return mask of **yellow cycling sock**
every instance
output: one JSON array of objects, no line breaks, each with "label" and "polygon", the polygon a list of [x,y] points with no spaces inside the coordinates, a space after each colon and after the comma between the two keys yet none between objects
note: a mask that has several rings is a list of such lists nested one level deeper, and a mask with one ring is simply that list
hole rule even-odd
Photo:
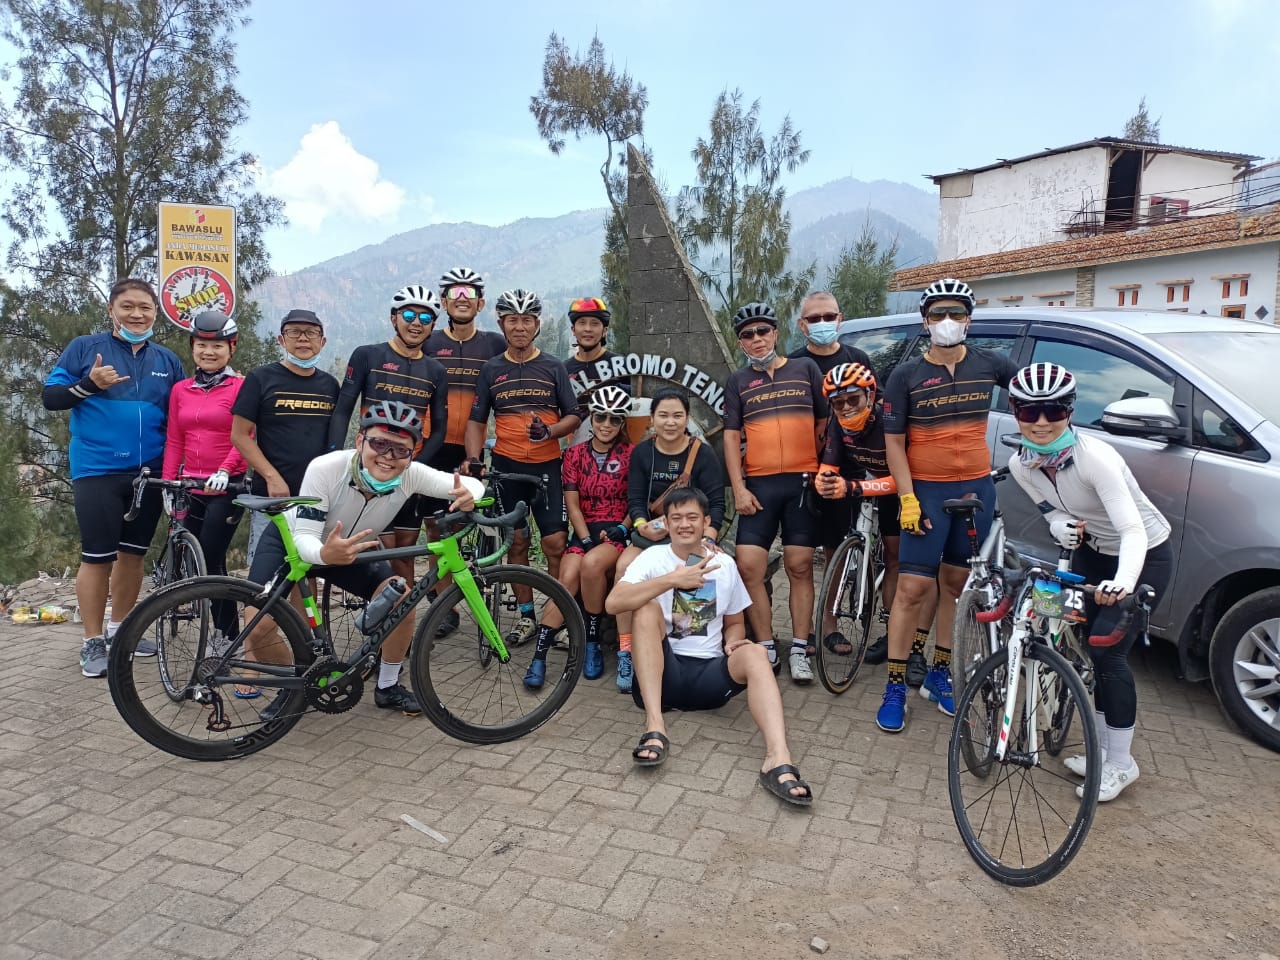
[{"label": "yellow cycling sock", "polygon": [[929,630],[916,629],[910,648],[910,654],[923,656],[928,640]]}]

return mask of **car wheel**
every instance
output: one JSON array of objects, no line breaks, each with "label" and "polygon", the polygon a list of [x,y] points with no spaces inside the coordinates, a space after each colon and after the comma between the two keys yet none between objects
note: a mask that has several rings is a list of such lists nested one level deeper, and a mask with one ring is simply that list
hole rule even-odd
[{"label": "car wheel", "polygon": [[1280,586],[1260,591],[1241,600],[1229,609],[1213,633],[1210,650],[1210,672],[1214,690],[1226,715],[1252,738],[1271,749],[1280,751]]}]

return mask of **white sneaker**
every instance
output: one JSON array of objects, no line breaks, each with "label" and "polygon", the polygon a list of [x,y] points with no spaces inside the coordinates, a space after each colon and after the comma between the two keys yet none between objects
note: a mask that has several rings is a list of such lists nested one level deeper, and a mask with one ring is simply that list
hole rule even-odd
[{"label": "white sneaker", "polygon": [[[1086,777],[1087,765],[1085,755],[1075,755],[1065,759],[1063,762],[1064,767],[1072,774],[1083,779]],[[1101,760],[1105,765],[1107,755],[1106,750],[1102,748],[1101,753]]]},{"label": "white sneaker", "polygon": [[803,649],[793,648],[789,657],[789,670],[791,677],[795,683],[804,685],[813,682],[814,676],[806,653]]},{"label": "white sneaker", "polygon": [[[1140,771],[1135,760],[1129,769],[1123,770],[1110,763],[1103,763],[1099,793],[1099,802],[1107,802],[1116,798],[1122,791],[1139,778]],[[1078,797],[1083,797],[1083,786],[1079,786],[1076,791]]]}]

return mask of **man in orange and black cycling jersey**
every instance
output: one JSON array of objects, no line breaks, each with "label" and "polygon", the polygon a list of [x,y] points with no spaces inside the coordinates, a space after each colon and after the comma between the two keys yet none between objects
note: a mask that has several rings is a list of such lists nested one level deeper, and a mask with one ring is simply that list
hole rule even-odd
[{"label": "man in orange and black cycling jersey", "polygon": [[[490,412],[494,415],[496,442],[490,462],[496,471],[541,476],[545,482],[546,497],[533,511],[549,573],[556,578],[567,539],[568,525],[563,495],[560,439],[572,435],[579,424],[577,405],[563,362],[533,346],[539,331],[542,306],[537,294],[517,288],[502,293],[495,307],[508,347],[485,364],[478,379],[466,435],[467,463],[464,470],[474,476],[482,467],[481,456]],[[529,588],[516,587],[521,617],[504,641],[517,647],[537,635],[536,615]],[[510,563],[528,565],[529,531],[527,526],[517,531],[507,557]],[[504,485],[498,492],[507,510],[513,500],[525,500],[533,506],[535,490],[519,483]]]},{"label": "man in orange and black cycling jersey", "polygon": [[822,428],[828,413],[820,371],[812,359],[777,356],[777,319],[771,306],[754,302],[739,309],[732,322],[749,365],[731,374],[725,386],[724,457],[740,520],[734,558],[753,602],[747,613],[755,640],[764,644],[775,671],[780,670],[780,658],[773,641],[771,604],[765,587],[769,548],[781,527],[784,564],[790,585],[792,641],[788,662],[794,682],[810,684],[814,676],[808,661],[807,639],[811,630],[814,595],[812,562],[818,535],[816,518],[801,506],[805,474],[816,475]]},{"label": "man in orange and black cycling jersey", "polygon": [[968,575],[969,548],[965,524],[942,510],[943,500],[977,496],[984,508],[974,514],[980,542],[989,531],[996,500],[986,429],[992,397],[997,387],[1006,387],[1019,368],[1008,357],[965,345],[975,298],[969,285],[948,277],[929,286],[920,299],[920,311],[931,345],[923,356],[901,362],[888,379],[884,404],[887,459],[900,496],[900,573],[889,629],[889,680],[876,723],[886,732],[899,732],[905,726],[908,654],[912,652],[912,634],[936,578],[940,592],[935,627],[935,656],[919,691],[947,714],[954,715],[950,660],[956,602]]},{"label": "man in orange and black cycling jersey", "polygon": [[629,393],[629,376],[611,361],[620,356],[607,349],[605,343],[612,314],[603,300],[595,297],[577,298],[570,305],[568,316],[575,344],[575,350],[565,363],[572,387],[578,399],[578,414],[582,422],[573,439],[574,444],[591,438],[588,405],[592,394],[603,385],[610,384],[620,385]]},{"label": "man in orange and black cycling jersey", "polygon": [[468,267],[456,267],[443,274],[440,280],[440,293],[448,319],[447,326],[432,333],[425,344],[425,351],[444,366],[448,396],[448,418],[444,444],[429,465],[447,472],[455,471],[466,459],[465,437],[467,425],[481,368],[490,359],[501,354],[507,345],[501,333],[477,330],[476,320],[485,305],[483,277]]},{"label": "man in orange and black cycling jersey", "polygon": [[[840,364],[824,375],[823,390],[831,409],[815,488],[826,501],[856,506],[860,497],[877,497],[879,531],[883,542],[884,575],[882,589],[882,610],[886,615],[892,608],[898,578],[899,522],[897,487],[888,469],[882,407],[877,398],[877,381],[870,367],[858,363]],[[852,642],[835,630],[834,618],[826,617],[816,628],[827,649],[841,656],[854,653]],[[887,659],[888,635],[875,640],[864,653],[864,663],[881,664]],[[935,602],[926,601],[922,606],[916,636],[927,641],[935,611]],[[837,536],[843,537],[850,520]]]},{"label": "man in orange and black cycling jersey", "polygon": [[[328,450],[344,449],[350,418],[358,402],[361,416],[377,401],[399,401],[413,410],[421,420],[424,434],[417,462],[430,465],[445,441],[447,416],[444,367],[423,350],[443,307],[433,291],[416,283],[398,290],[391,299],[390,317],[393,334],[389,341],[357,347],[350,357],[329,428]],[[409,498],[394,519],[384,542],[399,547],[416,544],[424,518],[447,505],[446,501],[416,496]],[[390,561],[396,574],[414,583],[414,564],[412,558]]]}]

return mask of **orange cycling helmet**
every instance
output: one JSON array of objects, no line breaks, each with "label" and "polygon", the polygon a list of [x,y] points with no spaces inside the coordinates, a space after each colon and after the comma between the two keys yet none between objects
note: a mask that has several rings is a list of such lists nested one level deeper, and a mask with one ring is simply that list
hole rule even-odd
[{"label": "orange cycling helmet", "polygon": [[828,398],[857,390],[863,390],[867,392],[869,404],[873,400],[877,387],[876,377],[870,369],[859,363],[844,363],[835,367],[826,374],[823,381],[823,396]]}]

